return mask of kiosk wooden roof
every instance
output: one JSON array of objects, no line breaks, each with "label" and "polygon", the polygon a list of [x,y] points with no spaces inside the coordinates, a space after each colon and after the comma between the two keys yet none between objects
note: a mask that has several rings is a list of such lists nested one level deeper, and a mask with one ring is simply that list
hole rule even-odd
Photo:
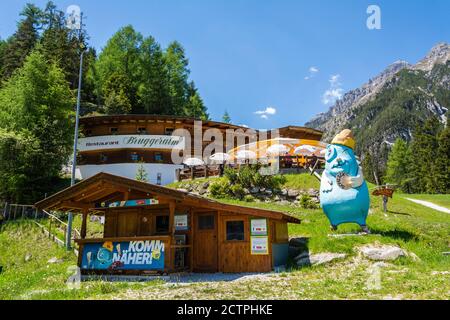
[{"label": "kiosk wooden roof", "polygon": [[201,208],[225,211],[280,220],[291,223],[300,223],[300,220],[282,212],[223,203],[203,197],[186,192],[135,180],[102,172],[94,176],[34,204],[38,209],[62,211],[70,211],[76,213],[86,213],[87,211],[98,214],[102,214],[102,209],[97,207],[99,203],[147,198],[153,196],[157,196],[169,200]]}]

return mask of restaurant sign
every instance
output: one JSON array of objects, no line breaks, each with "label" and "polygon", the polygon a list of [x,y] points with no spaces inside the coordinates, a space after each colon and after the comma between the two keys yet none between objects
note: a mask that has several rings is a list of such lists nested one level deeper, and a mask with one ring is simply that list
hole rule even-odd
[{"label": "restaurant sign", "polygon": [[105,149],[146,149],[185,149],[185,141],[184,137],[180,136],[154,135],[111,135],[109,136],[100,136],[80,138],[78,144],[78,149],[80,152],[100,150]]},{"label": "restaurant sign", "polygon": [[95,243],[87,243],[83,245],[81,269],[86,270],[106,270],[110,271],[119,270],[164,270],[164,242],[157,240],[146,240],[142,241],[112,242],[110,241]]}]

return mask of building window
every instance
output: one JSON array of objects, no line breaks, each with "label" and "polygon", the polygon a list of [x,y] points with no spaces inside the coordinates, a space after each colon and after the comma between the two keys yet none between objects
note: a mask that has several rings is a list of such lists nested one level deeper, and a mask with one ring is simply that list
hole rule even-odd
[{"label": "building window", "polygon": [[110,129],[110,133],[113,135],[117,134],[119,131],[117,127],[111,127]]},{"label": "building window", "polygon": [[163,234],[164,233],[168,233],[169,231],[169,216],[167,215],[163,215],[159,216],[156,216],[155,231],[157,233]]},{"label": "building window", "polygon": [[92,136],[92,130],[90,129],[88,129],[84,131],[86,137]]},{"label": "building window", "polygon": [[175,129],[173,128],[165,128],[165,135],[170,135],[168,136],[172,135]]},{"label": "building window", "polygon": [[139,154],[135,152],[131,153],[131,160],[135,162],[139,161],[140,159]]},{"label": "building window", "polygon": [[137,133],[141,135],[147,134],[147,131],[145,127],[140,127],[139,129],[138,127]]},{"label": "building window", "polygon": [[100,156],[100,161],[102,162],[106,162],[108,159],[107,155],[103,153],[101,153]]},{"label": "building window", "polygon": [[155,162],[162,162],[163,160],[163,154],[158,152],[159,153],[155,153],[154,158]]},{"label": "building window", "polygon": [[226,224],[226,240],[229,241],[244,241],[245,237],[244,236],[244,221],[227,221]]},{"label": "building window", "polygon": [[201,230],[209,230],[214,229],[215,226],[214,221],[214,215],[201,215],[199,216],[198,217],[198,229]]}]

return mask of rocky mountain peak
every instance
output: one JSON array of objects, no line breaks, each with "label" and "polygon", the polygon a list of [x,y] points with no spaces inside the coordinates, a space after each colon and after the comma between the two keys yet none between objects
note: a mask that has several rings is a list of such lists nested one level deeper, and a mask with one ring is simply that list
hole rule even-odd
[{"label": "rocky mountain peak", "polygon": [[443,42],[434,46],[426,56],[415,65],[412,69],[425,71],[427,72],[431,71],[433,67],[437,64],[444,64],[450,60],[450,44]]}]

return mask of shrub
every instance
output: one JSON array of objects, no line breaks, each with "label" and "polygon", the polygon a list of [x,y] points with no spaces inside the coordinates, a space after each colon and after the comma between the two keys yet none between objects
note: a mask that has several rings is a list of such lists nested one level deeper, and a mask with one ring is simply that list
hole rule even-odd
[{"label": "shrub", "polygon": [[230,193],[230,188],[228,182],[225,180],[219,180],[221,181],[216,181],[210,184],[209,189],[209,191],[213,197],[220,198],[222,198],[228,196]]},{"label": "shrub", "polygon": [[317,209],[318,207],[318,205],[316,203],[312,202],[310,196],[303,194],[300,200],[300,205],[302,208],[309,209]]},{"label": "shrub", "polygon": [[251,195],[245,195],[244,197],[244,201],[248,202],[252,202],[256,199]]},{"label": "shrub", "polygon": [[245,192],[243,186],[239,184],[235,184],[231,186],[230,190],[233,195],[239,199],[241,199],[245,196]]}]

